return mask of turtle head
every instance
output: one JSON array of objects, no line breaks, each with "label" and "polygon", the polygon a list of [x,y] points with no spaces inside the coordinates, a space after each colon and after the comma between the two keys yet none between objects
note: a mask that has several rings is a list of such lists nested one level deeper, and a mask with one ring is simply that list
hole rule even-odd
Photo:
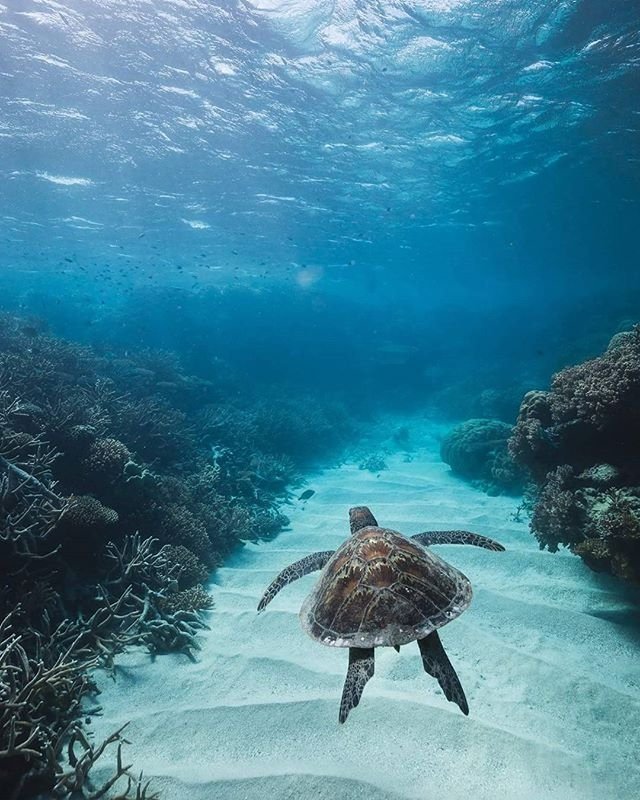
[{"label": "turtle head", "polygon": [[356,507],[352,507],[349,511],[349,518],[351,535],[368,526],[379,526],[376,520],[368,507],[364,506],[358,506]]}]

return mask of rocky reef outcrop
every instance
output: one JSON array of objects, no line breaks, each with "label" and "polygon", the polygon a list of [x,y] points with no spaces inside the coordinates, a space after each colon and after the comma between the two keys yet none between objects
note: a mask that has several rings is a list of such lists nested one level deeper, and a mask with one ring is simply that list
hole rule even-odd
[{"label": "rocky reef outcrop", "polygon": [[554,375],[549,390],[528,392],[523,399],[515,428],[509,442],[509,451],[514,460],[529,472],[535,486],[531,527],[541,546],[553,551],[563,544],[583,558],[589,566],[634,583],[640,582],[640,325],[631,330],[616,334],[602,355],[562,370]]},{"label": "rocky reef outcrop", "polygon": [[467,420],[453,428],[444,438],[441,444],[441,458],[459,476],[471,481],[490,494],[518,491],[522,485],[523,472],[515,463],[508,450],[508,442],[513,430],[512,426],[499,420],[478,418]]}]

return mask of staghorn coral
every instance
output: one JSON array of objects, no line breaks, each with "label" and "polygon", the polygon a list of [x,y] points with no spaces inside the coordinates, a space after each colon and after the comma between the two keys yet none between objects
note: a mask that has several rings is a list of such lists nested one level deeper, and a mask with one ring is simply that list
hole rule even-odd
[{"label": "staghorn coral", "polygon": [[[70,655],[79,680],[49,702],[53,712],[69,700],[70,717],[57,712],[48,735],[47,764],[16,756],[15,749],[26,741],[16,736],[29,725],[17,726],[8,754],[0,755],[2,789],[11,781],[13,800],[42,796],[101,796],[105,787],[91,787],[90,767],[103,750],[86,739],[77,713],[81,699],[92,690],[88,671],[98,664],[112,670],[116,655],[131,646],[144,646],[154,655],[176,649],[194,657],[203,623],[197,612],[211,602],[203,587],[210,568],[245,540],[273,534],[288,521],[277,510],[277,501],[287,495],[288,482],[296,480],[297,465],[336,438],[329,412],[323,407],[302,420],[312,401],[273,401],[279,410],[271,414],[269,402],[246,399],[242,408],[227,403],[210,406],[225,390],[203,379],[185,375],[176,359],[155,354],[104,355],[39,331],[26,333],[17,318],[0,316],[0,560],[5,571],[0,591],[0,618],[11,613],[12,634],[18,636],[28,664],[48,668]],[[119,760],[114,777],[130,782],[121,799],[150,797]],[[201,433],[193,420],[208,406],[209,429]],[[272,441],[262,424],[269,416],[279,441]],[[305,451],[303,436],[315,429]]]},{"label": "staghorn coral", "polygon": [[[98,798],[104,796],[121,777],[127,776],[127,788],[122,798],[135,799],[129,793],[135,789],[138,798],[146,797],[151,800],[147,784],[130,772],[131,765],[123,767],[121,756],[122,727],[99,745],[91,745],[82,731],[80,719],[88,713],[81,705],[83,698],[95,694],[95,688],[87,671],[96,666],[99,659],[87,644],[86,633],[94,622],[59,625],[46,636],[20,633],[16,623],[19,614],[13,613],[0,620],[0,785],[7,800],[20,800],[43,795],[59,798]],[[90,771],[109,745],[118,741],[117,765],[114,775],[98,788],[92,785]]]},{"label": "staghorn coral", "polygon": [[[33,471],[28,471],[0,454],[0,554],[6,566],[21,569],[25,567],[25,562],[43,559],[55,554],[57,548],[51,543],[52,533],[67,508],[65,500],[36,476],[36,463],[39,459],[39,455],[34,455]],[[28,468],[28,454],[24,452],[20,462]]]},{"label": "staghorn coral", "polygon": [[219,496],[215,502],[206,507],[200,506],[199,509],[202,517],[206,522],[209,540],[215,554],[215,563],[221,563],[222,558],[241,542],[250,540],[254,537],[253,524],[253,518],[250,510],[242,504],[236,501],[231,501]]},{"label": "staghorn coral", "polygon": [[300,479],[292,459],[285,455],[267,454],[258,452],[252,455],[247,475],[263,491],[281,493],[289,486],[293,485]]},{"label": "staghorn coral", "polygon": [[14,629],[12,617],[7,615],[0,623],[0,784],[3,788],[3,796],[16,800],[52,789],[57,781],[58,761],[66,730],[79,715],[80,701],[90,690],[91,684],[84,670],[91,662],[82,663],[75,658],[77,647],[72,647],[61,657],[51,660],[41,648],[36,646],[30,654],[25,646],[21,634]]},{"label": "staghorn coral", "polygon": [[80,570],[88,575],[93,573],[96,565],[99,569],[99,564],[106,542],[117,530],[119,516],[116,511],[100,502],[97,498],[87,495],[72,495],[69,499],[64,513],[61,517],[53,538],[60,548],[66,563],[76,571]]},{"label": "staghorn coral", "polygon": [[114,424],[120,438],[143,460],[167,467],[185,460],[194,455],[195,443],[193,431],[189,425],[185,413],[173,407],[162,398],[153,395],[148,397],[134,398],[127,398],[121,401],[114,410]]},{"label": "staghorn coral", "polygon": [[302,397],[276,398],[262,401],[256,406],[254,413],[254,424],[257,430],[257,449],[285,454],[298,463],[316,459],[323,452],[341,442],[352,430],[350,418],[344,406],[337,401],[320,403],[315,396]]},{"label": "staghorn coral", "polygon": [[178,587],[179,566],[168,563],[166,556],[156,539],[149,537],[143,541],[137,534],[127,538],[121,547],[111,543],[107,546],[107,555],[114,565],[104,584],[105,592],[103,599],[111,610],[114,604],[108,601],[110,596],[117,596],[117,616],[130,621],[124,631],[130,640],[147,647],[150,653],[154,654],[176,651],[183,652],[193,659],[193,651],[200,648],[196,638],[198,631],[207,627],[194,611],[181,610],[169,611],[164,608],[168,599],[179,592]]}]

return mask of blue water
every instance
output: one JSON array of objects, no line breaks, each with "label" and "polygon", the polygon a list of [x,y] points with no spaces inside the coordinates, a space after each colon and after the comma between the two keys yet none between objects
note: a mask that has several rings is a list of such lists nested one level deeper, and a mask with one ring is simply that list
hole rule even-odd
[{"label": "blue water", "polygon": [[[333,402],[357,421],[350,441],[336,454],[319,435],[318,452],[306,452],[297,468],[333,468],[344,460],[348,476],[394,438],[375,427],[389,414],[397,431],[408,421],[434,416],[437,431],[466,418],[489,416],[513,424],[524,392],[547,387],[554,372],[603,352],[611,336],[640,320],[640,80],[640,3],[628,0],[0,0],[0,309],[22,319],[7,340],[27,342],[17,361],[36,364],[42,337],[49,334],[89,346],[122,392],[127,369],[139,369],[130,389],[144,401],[152,390],[189,416],[194,461],[218,446],[201,428],[204,402],[244,411],[278,400],[296,421]],[[561,563],[552,605],[590,618],[576,623],[579,661],[591,630],[620,654],[623,665],[604,688],[594,679],[590,692],[603,692],[588,721],[595,730],[604,718],[614,734],[638,721],[637,677],[631,676],[631,610],[638,597],[592,574],[574,555],[537,563],[533,537],[513,523],[508,534],[525,554],[515,603],[533,602],[539,619],[523,644],[517,630],[504,647],[540,659],[540,671],[562,664],[561,641],[546,661],[543,620],[556,627],[567,622],[543,613],[546,574]],[[597,729],[583,753],[568,700],[578,676],[543,702],[546,725],[557,698],[565,712],[574,762],[565,783],[546,783],[541,800],[580,797],[602,800],[614,786],[620,800],[636,795],[602,766],[582,769],[608,735]],[[481,526],[505,525],[505,498],[478,517],[472,503],[490,503],[482,492],[451,484],[433,467],[440,523],[456,525],[454,496],[464,497],[464,518]],[[330,761],[313,767],[332,779],[326,795],[359,799],[363,774]],[[522,746],[536,724],[536,678],[512,700],[531,713],[513,735]],[[544,758],[528,774],[522,750],[511,797],[532,797]],[[141,379],[152,349],[170,352],[181,368]],[[434,466],[438,458],[436,438],[404,454]],[[421,486],[422,477],[394,462],[394,486]],[[182,379],[190,390],[201,380],[219,388],[204,400],[194,391],[176,399]],[[492,591],[509,606],[508,573],[493,575]],[[475,730],[468,761],[486,758],[486,740]],[[562,737],[556,730],[547,744],[555,767],[562,762]],[[340,494],[330,518],[345,518],[348,499]],[[399,501],[387,498],[389,519],[403,520]],[[314,797],[320,783],[304,779],[296,790]],[[250,790],[261,794],[270,776],[256,773]],[[374,782],[380,797],[395,797],[387,779]],[[274,797],[290,797],[286,783],[275,782]],[[501,764],[500,791],[508,792],[508,771]],[[171,463],[166,472],[184,477],[188,468]],[[11,382],[0,368],[0,400]],[[476,796],[492,797],[491,783],[483,783]],[[223,793],[224,770],[211,780]],[[616,703],[629,696],[628,718]],[[461,741],[454,725],[447,742]],[[266,554],[280,568],[276,548]]]},{"label": "blue water", "polygon": [[634,89],[639,51],[637,4],[631,0],[578,2],[445,0],[429,2],[164,2],[57,3],[12,1],[0,10],[2,229],[5,268],[20,282],[34,280],[33,271],[68,276],[104,296],[139,285],[200,286],[234,280],[255,287],[281,281],[293,289],[319,288],[383,301],[407,295],[423,308],[458,302],[488,307],[513,301],[533,303],[636,288],[638,94]]}]

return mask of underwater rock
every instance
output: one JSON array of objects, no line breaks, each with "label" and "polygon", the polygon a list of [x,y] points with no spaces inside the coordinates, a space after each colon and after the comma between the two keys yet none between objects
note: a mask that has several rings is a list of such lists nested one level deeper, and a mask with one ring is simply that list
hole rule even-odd
[{"label": "underwater rock", "polygon": [[529,392],[523,400],[517,422],[509,443],[509,452],[529,474],[537,488],[530,528],[542,546],[554,551],[565,544],[592,568],[636,583],[640,582],[640,464],[637,455],[640,449],[640,326],[630,330],[616,334],[602,355],[562,370],[553,376],[549,392]]},{"label": "underwater rock", "polygon": [[384,458],[382,455],[372,455],[359,462],[359,469],[363,471],[368,471],[374,473],[378,473],[387,469],[388,467]]},{"label": "underwater rock", "polygon": [[489,378],[481,382],[477,376],[460,378],[447,375],[437,379],[438,387],[433,389],[430,396],[430,404],[436,409],[438,416],[453,420],[469,418],[481,418],[499,420],[511,424],[517,414],[523,394],[531,387],[527,383],[515,382],[507,386],[487,385]]},{"label": "underwater rock", "polygon": [[441,444],[441,458],[459,476],[478,483],[484,490],[491,494],[518,490],[522,484],[522,473],[508,452],[507,444],[512,432],[512,426],[499,420],[489,419],[470,419],[456,426],[444,438]]},{"label": "underwater rock", "polygon": [[587,486],[594,486],[603,488],[615,485],[621,478],[619,470],[610,464],[599,464],[582,471],[577,477],[578,481],[583,483]]}]

